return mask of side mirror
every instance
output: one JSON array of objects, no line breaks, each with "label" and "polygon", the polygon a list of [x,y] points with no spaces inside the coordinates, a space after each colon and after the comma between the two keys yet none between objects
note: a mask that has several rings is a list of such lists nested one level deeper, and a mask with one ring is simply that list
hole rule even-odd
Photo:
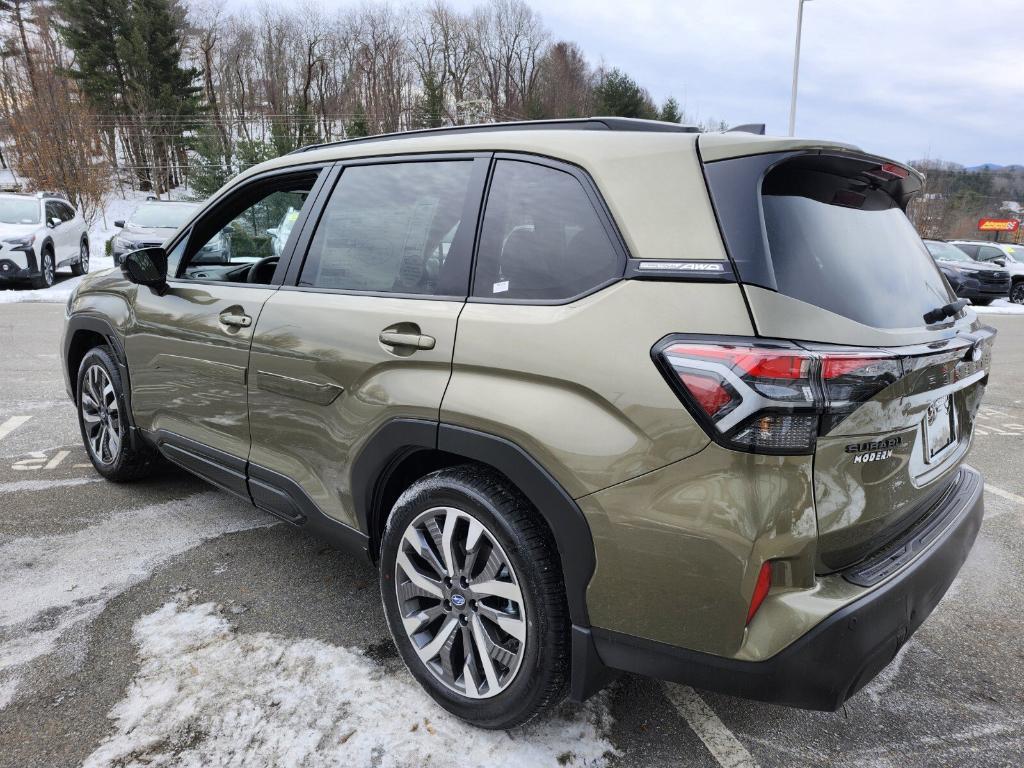
[{"label": "side mirror", "polygon": [[115,220],[113,223],[115,228],[123,229],[124,228],[126,223],[125,220]]},{"label": "side mirror", "polygon": [[1006,267],[1006,259],[1002,257],[999,257],[992,259],[993,263],[994,263],[1002,267]]},{"label": "side mirror", "polygon": [[167,289],[167,253],[160,247],[150,247],[130,252],[123,257],[121,265],[125,278],[131,282],[149,287],[158,295],[163,295]]},{"label": "side mirror", "polygon": [[47,226],[50,228],[55,228],[61,224],[63,220],[58,217],[51,217],[47,222]]}]

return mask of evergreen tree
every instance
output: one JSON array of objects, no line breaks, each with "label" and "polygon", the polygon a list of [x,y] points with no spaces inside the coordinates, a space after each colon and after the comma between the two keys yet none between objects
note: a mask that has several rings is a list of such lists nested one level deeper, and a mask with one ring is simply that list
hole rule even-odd
[{"label": "evergreen tree", "polygon": [[366,113],[363,105],[360,103],[356,105],[352,119],[347,122],[345,126],[345,134],[347,138],[355,138],[369,136],[369,128]]},{"label": "evergreen tree", "polygon": [[612,69],[599,82],[594,91],[594,99],[598,109],[598,114],[624,117],[656,119],[658,114],[649,94],[631,78],[626,74],[617,69]]},{"label": "evergreen tree", "polygon": [[674,97],[669,97],[663,104],[659,118],[662,121],[673,123],[680,123],[682,119],[682,115],[679,109],[678,103]]},{"label": "evergreen tree", "polygon": [[423,94],[418,98],[413,123],[416,128],[430,128],[441,127],[444,123],[445,106],[443,89],[435,73],[428,70],[422,75],[423,85]]}]

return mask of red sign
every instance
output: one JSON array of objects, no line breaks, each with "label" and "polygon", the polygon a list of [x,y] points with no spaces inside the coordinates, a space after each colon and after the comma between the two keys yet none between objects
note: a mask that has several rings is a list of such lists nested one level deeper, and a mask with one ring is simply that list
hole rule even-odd
[{"label": "red sign", "polygon": [[1018,231],[1020,225],[1020,221],[1016,219],[1003,219],[983,218],[978,221],[978,231],[985,231],[1008,232],[1014,232]]}]

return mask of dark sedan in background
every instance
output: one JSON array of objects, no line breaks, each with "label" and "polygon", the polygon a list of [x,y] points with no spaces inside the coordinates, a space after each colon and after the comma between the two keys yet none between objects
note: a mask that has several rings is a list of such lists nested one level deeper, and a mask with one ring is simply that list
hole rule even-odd
[{"label": "dark sedan in background", "polygon": [[989,305],[994,299],[1008,298],[1011,285],[1010,273],[1006,269],[990,264],[977,261],[956,246],[943,241],[925,240],[925,244],[940,270],[945,276],[958,297],[969,299],[974,305]]}]

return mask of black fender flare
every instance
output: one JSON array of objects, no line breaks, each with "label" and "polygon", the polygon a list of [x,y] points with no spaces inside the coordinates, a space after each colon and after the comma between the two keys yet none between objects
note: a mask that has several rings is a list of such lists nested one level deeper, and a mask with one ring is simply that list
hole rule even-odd
[{"label": "black fender flare", "polygon": [[546,522],[553,534],[561,562],[571,620],[575,626],[590,627],[585,593],[596,566],[595,546],[589,525],[579,506],[547,470],[518,445],[502,437],[464,427],[418,419],[394,419],[381,426],[366,442],[351,466],[351,489],[354,508],[360,530],[372,536],[376,515],[380,514],[381,493],[390,473],[404,458],[419,450],[438,450],[455,457],[488,465],[505,475],[529,500]]},{"label": "black fender flare", "polygon": [[113,352],[124,387],[123,396],[127,407],[128,423],[133,436],[137,434],[131,403],[131,392],[130,375],[125,350],[115,329],[107,320],[91,315],[73,315],[66,320],[66,329],[63,340],[62,363],[67,371],[71,398],[77,405],[76,392],[78,369],[73,370],[70,364],[73,341],[78,331],[86,331],[95,333],[102,337]]}]

